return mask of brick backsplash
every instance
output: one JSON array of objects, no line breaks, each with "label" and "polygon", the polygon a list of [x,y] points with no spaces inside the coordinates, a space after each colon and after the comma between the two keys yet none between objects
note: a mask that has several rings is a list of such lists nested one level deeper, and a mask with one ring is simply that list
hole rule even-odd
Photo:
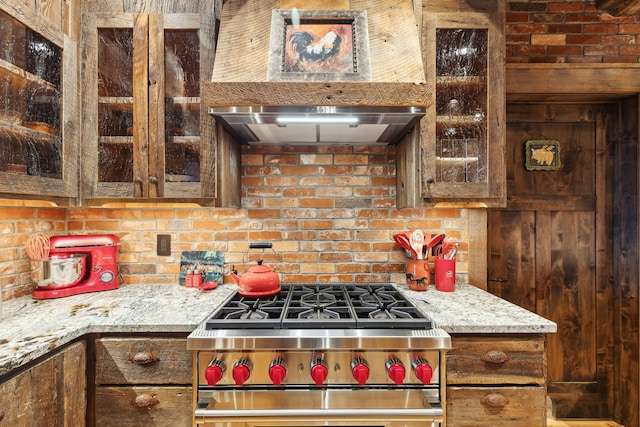
[{"label": "brick backsplash", "polygon": [[507,62],[517,63],[640,63],[640,16],[615,17],[597,10],[594,1],[582,1],[538,0],[536,1],[509,1],[506,17],[506,50]]},{"label": "brick backsplash", "polygon": [[[280,273],[283,282],[404,282],[405,255],[392,241],[393,232],[419,228],[428,233],[443,232],[462,243],[457,270],[462,281],[467,275],[468,210],[428,208],[395,209],[395,147],[264,147],[244,146],[242,158],[242,209],[191,207],[71,208],[0,208],[3,236],[0,245],[0,278],[5,300],[28,293],[32,290],[31,270],[35,267],[26,256],[23,246],[31,232],[42,231],[48,234],[114,233],[122,239],[119,262],[122,278],[126,284],[155,283],[178,284],[180,252],[190,250],[217,250],[225,252],[225,262],[242,272],[253,264],[258,256]],[[156,256],[156,238],[158,234],[171,234],[172,255],[167,257]],[[244,260],[250,241],[272,241],[274,251],[249,251],[246,264]]]},{"label": "brick backsplash", "polygon": [[29,236],[34,233],[39,232],[51,235],[64,233],[66,229],[66,210],[62,208],[36,207],[0,207],[0,228],[2,232],[0,239],[0,287],[3,300],[8,300],[28,294],[32,291],[33,287],[31,276],[34,269],[38,268],[39,263],[31,261],[26,255],[24,246]]}]

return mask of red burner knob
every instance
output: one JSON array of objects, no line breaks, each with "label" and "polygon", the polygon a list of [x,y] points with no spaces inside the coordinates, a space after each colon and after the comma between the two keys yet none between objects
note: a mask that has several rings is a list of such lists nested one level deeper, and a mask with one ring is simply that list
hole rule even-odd
[{"label": "red burner knob", "polygon": [[357,381],[357,383],[361,386],[365,385],[368,378],[370,374],[370,370],[368,365],[365,359],[360,357],[357,357],[352,360],[351,366],[353,378]]},{"label": "red burner knob", "polygon": [[282,382],[285,378],[287,373],[286,365],[282,359],[278,357],[273,360],[269,368],[269,376],[275,386],[280,386]]},{"label": "red burner knob", "polygon": [[222,379],[223,373],[226,367],[223,361],[215,359],[210,362],[205,371],[205,378],[209,386],[214,386]]},{"label": "red burner knob", "polygon": [[397,385],[402,385],[406,374],[405,368],[401,361],[395,357],[389,357],[386,362],[386,366],[389,376],[393,382]]},{"label": "red burner knob", "polygon": [[325,361],[322,355],[317,355],[312,359],[311,364],[310,373],[311,377],[317,386],[322,386],[326,380],[328,376],[328,369]]},{"label": "red burner knob", "polygon": [[232,376],[237,386],[241,386],[249,379],[251,371],[252,364],[248,358],[240,358],[234,365],[232,372]]},{"label": "red burner knob", "polygon": [[433,370],[428,361],[423,358],[419,357],[413,360],[412,363],[415,373],[416,377],[425,385],[430,385],[433,374]]}]

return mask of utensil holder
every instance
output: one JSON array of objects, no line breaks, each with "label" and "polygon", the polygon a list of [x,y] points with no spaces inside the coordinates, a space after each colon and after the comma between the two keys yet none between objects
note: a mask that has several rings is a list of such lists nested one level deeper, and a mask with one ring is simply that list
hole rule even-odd
[{"label": "utensil holder", "polygon": [[437,290],[444,292],[451,292],[455,291],[456,273],[456,263],[455,259],[450,259],[436,258],[434,270],[435,272],[435,286]]},{"label": "utensil holder", "polygon": [[420,260],[412,259],[407,259],[406,278],[406,282],[409,288],[410,289],[416,291],[426,291],[430,282],[430,274],[428,260],[424,259]]}]

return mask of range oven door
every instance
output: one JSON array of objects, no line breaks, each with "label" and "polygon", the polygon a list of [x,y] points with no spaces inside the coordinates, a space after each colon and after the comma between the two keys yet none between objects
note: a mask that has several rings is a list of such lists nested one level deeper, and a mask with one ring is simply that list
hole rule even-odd
[{"label": "range oven door", "polygon": [[349,389],[324,389],[320,390],[298,389],[287,390],[221,391],[210,391],[202,392],[195,413],[196,425],[204,427],[252,427],[319,426],[348,427],[362,426],[377,427],[411,427],[440,426],[444,419],[443,410],[440,403],[437,389],[367,389],[363,390]]}]

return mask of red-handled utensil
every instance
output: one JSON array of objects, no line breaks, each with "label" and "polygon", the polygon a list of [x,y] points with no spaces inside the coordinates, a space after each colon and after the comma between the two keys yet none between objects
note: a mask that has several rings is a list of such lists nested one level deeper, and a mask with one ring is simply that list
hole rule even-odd
[{"label": "red-handled utensil", "polygon": [[[425,247],[425,251],[427,255],[431,249],[440,245],[443,240],[445,239],[445,234],[443,233],[439,233],[441,234],[437,234],[430,239],[427,243]],[[438,257],[438,252],[440,248],[438,248],[438,249],[434,251],[434,255]]]},{"label": "red-handled utensil", "polygon": [[409,256],[414,259],[416,258],[416,254],[413,249],[410,243],[409,238],[409,232],[403,232],[401,233],[394,233],[393,238],[397,245],[406,251]]}]

